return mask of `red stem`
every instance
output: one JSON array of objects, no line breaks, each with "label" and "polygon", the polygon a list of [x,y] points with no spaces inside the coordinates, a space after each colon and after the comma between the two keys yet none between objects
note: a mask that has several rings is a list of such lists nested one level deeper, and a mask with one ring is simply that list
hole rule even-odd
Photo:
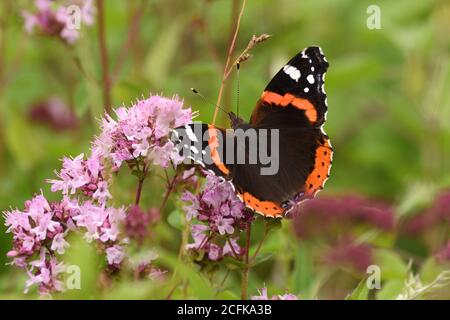
[{"label": "red stem", "polygon": [[108,55],[106,45],[105,23],[104,14],[104,0],[97,0],[97,12],[98,38],[99,42],[100,52],[100,57],[102,69],[103,98],[104,105],[104,109],[105,113],[110,114],[111,112],[111,100],[110,96],[111,80],[109,74],[109,66]]}]

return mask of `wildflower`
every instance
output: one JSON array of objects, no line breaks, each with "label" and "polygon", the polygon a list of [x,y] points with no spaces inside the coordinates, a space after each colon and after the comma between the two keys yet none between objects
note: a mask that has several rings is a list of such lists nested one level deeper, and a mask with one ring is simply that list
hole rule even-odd
[{"label": "wildflower", "polygon": [[125,231],[129,238],[136,240],[138,244],[142,244],[145,238],[148,234],[148,228],[149,224],[158,220],[160,215],[158,209],[154,208],[150,209],[148,212],[144,212],[139,206],[135,205],[128,208],[127,213],[125,220]]},{"label": "wildflower", "polygon": [[89,201],[87,201],[79,206],[79,215],[75,216],[73,219],[78,227],[86,228],[85,238],[89,241],[96,240],[105,243],[118,240],[120,224],[125,220],[125,210],[123,207],[119,208],[98,206]]},{"label": "wildflower", "polygon": [[297,296],[293,295],[294,294],[287,293],[283,295],[274,295],[269,299],[266,286],[265,288],[264,286],[260,291],[258,288],[258,291],[259,295],[250,297],[253,300],[298,300]]},{"label": "wildflower", "polygon": [[183,102],[176,97],[171,99],[155,95],[147,99],[139,100],[132,107],[128,108],[123,107],[116,110],[117,121],[107,115],[102,122],[102,132],[96,139],[93,146],[94,152],[105,158],[110,158],[116,170],[124,163],[122,162],[132,162],[137,160],[137,158],[142,157],[159,166],[167,167],[171,161],[176,165],[180,162],[179,156],[168,136],[172,129],[192,122],[192,113],[190,109],[183,108]]},{"label": "wildflower", "polygon": [[[53,5],[53,1],[49,0],[35,0],[36,11],[32,13],[28,11],[24,11],[22,14],[24,19],[24,27],[26,31],[31,34],[37,29],[40,34],[48,36],[56,36],[68,44],[73,44],[79,38],[80,34],[79,32],[80,26],[73,25],[73,12],[70,11],[71,7],[62,5],[57,6]],[[78,6],[80,15],[80,21],[86,25],[92,25],[93,22],[94,8],[92,0],[77,0],[74,4]]]},{"label": "wildflower", "polygon": [[191,228],[191,234],[194,242],[187,245],[188,249],[196,251],[200,250],[204,250],[209,260],[215,261],[220,259],[227,255],[233,256],[242,254],[242,250],[238,244],[238,237],[232,235],[236,233],[246,230],[253,219],[252,213],[244,210],[244,204],[237,198],[229,182],[222,180],[211,174],[206,174],[206,182],[202,191],[196,196],[187,190],[182,196],[182,200],[191,204],[184,207],[187,220],[192,221]]},{"label": "wildflower", "polygon": [[117,267],[121,264],[123,260],[126,256],[124,252],[122,247],[118,245],[113,246],[106,249],[107,260],[109,265]]},{"label": "wildflower", "polygon": [[59,179],[48,179],[47,181],[52,185],[51,188],[52,192],[61,191],[66,196],[75,194],[78,190],[83,195],[98,201],[98,202],[103,204],[112,197],[108,190],[108,184],[105,180],[105,175],[104,168],[100,156],[97,154],[93,153],[90,158],[84,160],[84,155],[83,153],[72,159],[64,156],[62,169],[56,173]]},{"label": "wildflower", "polygon": [[418,214],[413,216],[406,221],[403,227],[404,231],[409,234],[415,235],[442,225],[445,225],[450,222],[450,192],[442,192],[437,198],[432,206],[426,210]]},{"label": "wildflower", "polygon": [[450,261],[450,241],[448,241],[448,243],[435,254],[436,258],[436,260],[440,263],[445,263]]},{"label": "wildflower", "polygon": [[47,125],[54,130],[61,131],[73,129],[78,126],[78,120],[74,112],[65,104],[60,100],[56,98],[53,98],[48,100],[42,101],[32,105],[29,113],[29,117],[32,121],[41,123]]},{"label": "wildflower", "polygon": [[348,266],[354,270],[362,273],[366,272],[368,266],[373,265],[372,248],[368,245],[363,243],[359,244],[349,239],[345,239],[340,241],[327,252],[325,256],[325,259],[328,263],[337,264]]},{"label": "wildflower", "polygon": [[42,295],[50,295],[51,292],[61,292],[65,290],[64,284],[61,278],[61,274],[65,271],[65,267],[63,263],[59,262],[56,258],[51,256],[49,257],[44,248],[42,248],[39,260],[35,260],[30,263],[31,268],[27,272],[29,277],[27,281],[26,281],[24,293],[27,293],[32,285],[38,285],[39,289],[39,293]]},{"label": "wildflower", "polygon": [[[26,283],[26,293],[31,286],[38,284],[41,294],[47,294],[51,291],[62,291],[63,289],[59,277],[63,265],[58,261],[56,256],[64,253],[66,248],[70,246],[65,239],[69,225],[73,225],[73,218],[79,214],[75,204],[66,198],[59,202],[48,202],[45,197],[41,194],[26,202],[24,211],[16,210],[4,212],[7,233],[12,233],[13,237],[13,248],[6,255],[13,260],[11,264],[26,270],[29,277]],[[35,260],[36,255],[39,255],[39,260]]]},{"label": "wildflower", "polygon": [[299,211],[293,213],[294,223],[294,230],[299,238],[307,238],[319,235],[332,236],[336,234],[336,230],[346,230],[351,226],[358,224],[369,225],[385,231],[389,231],[393,230],[395,223],[393,211],[391,207],[384,203],[371,201],[356,197],[341,197],[343,198],[326,199],[324,198],[311,200],[305,203],[297,209]]}]

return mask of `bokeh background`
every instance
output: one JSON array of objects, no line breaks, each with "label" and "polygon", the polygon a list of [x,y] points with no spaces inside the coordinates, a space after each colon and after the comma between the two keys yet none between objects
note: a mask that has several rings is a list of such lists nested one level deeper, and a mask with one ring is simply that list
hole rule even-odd
[{"label": "bokeh background", "polygon": [[[450,2],[443,0],[391,1],[249,0],[243,14],[234,57],[245,48],[252,35],[266,33],[273,37],[253,48],[251,58],[242,64],[240,72],[240,103],[242,116],[248,119],[256,101],[273,74],[293,55],[309,45],[321,46],[330,64],[325,87],[328,96],[329,114],[325,127],[335,150],[332,172],[319,201],[306,205],[300,218],[283,221],[281,229],[272,232],[261,252],[268,257],[252,270],[249,291],[253,294],[264,285],[273,293],[293,292],[301,298],[341,299],[347,296],[366,275],[366,266],[374,264],[381,268],[382,288],[369,293],[368,298],[393,299],[405,290],[405,282],[416,288],[426,288],[441,272],[450,268],[450,167]],[[72,46],[52,37],[26,34],[21,11],[34,8],[32,1],[3,0],[0,6],[0,209],[23,208],[23,202],[42,189],[52,199],[46,179],[53,177],[62,156],[88,152],[92,136],[99,131],[98,120],[103,112],[100,59],[97,26],[82,27],[80,39]],[[106,39],[112,77],[111,106],[131,105],[137,98],[153,93],[181,96],[187,105],[200,112],[199,120],[212,121],[213,108],[190,92],[189,88],[194,87],[210,100],[216,101],[235,18],[242,2],[228,0],[108,1],[105,8]],[[0,228],[0,298],[22,297],[24,274],[7,265],[6,252],[11,248],[11,238],[1,223]],[[95,285],[86,284],[74,297],[83,298],[157,298],[146,284],[139,286],[124,279],[115,291],[99,292]],[[181,233],[170,219],[164,219],[153,230],[153,236],[146,245],[176,257]],[[119,177],[115,192],[117,203],[125,203],[133,198],[135,181],[125,175]],[[143,207],[155,206],[162,193],[158,180],[150,180],[144,186]],[[232,111],[236,106],[236,77],[234,72],[225,84],[223,106]],[[365,11],[373,3],[381,8],[381,29],[369,29],[366,24],[369,14]],[[450,298],[448,284],[428,287],[427,298]],[[228,282],[227,298],[239,297],[239,273],[234,271]],[[174,196],[167,210],[174,210],[177,206]],[[74,250],[78,258],[88,254],[83,250]],[[219,123],[227,125],[226,118],[219,114]]]}]

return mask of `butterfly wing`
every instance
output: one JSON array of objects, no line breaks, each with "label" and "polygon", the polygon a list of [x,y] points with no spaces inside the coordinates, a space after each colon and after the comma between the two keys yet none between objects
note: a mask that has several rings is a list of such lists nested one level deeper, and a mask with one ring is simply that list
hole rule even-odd
[{"label": "butterfly wing", "polygon": [[279,170],[273,175],[260,175],[261,164],[252,165],[244,164],[235,165],[233,182],[245,203],[254,210],[266,216],[278,217],[286,213],[293,204],[312,197],[323,188],[325,182],[328,178],[332,162],[333,151],[328,137],[324,132],[322,127],[326,117],[327,108],[324,87],[324,77],[328,67],[328,63],[320,48],[316,47],[309,47],[298,54],[293,58],[278,72],[265,89],[251,117],[250,125],[257,130],[278,129],[279,135],[279,145],[278,156]]},{"label": "butterfly wing", "polygon": [[282,126],[286,127],[290,126],[299,127],[320,127],[324,123],[327,110],[327,101],[324,86],[325,74],[329,65],[322,51],[319,47],[309,47],[299,53],[280,69],[266,87],[252,114],[250,122],[254,127]]},{"label": "butterfly wing", "polygon": [[[193,124],[177,129],[177,145],[185,149],[184,154],[215,174],[223,177],[232,182],[238,195],[246,205],[264,216],[281,217],[292,207],[292,203],[312,197],[322,188],[329,175],[333,151],[327,135],[322,130],[327,110],[325,92],[323,87],[325,73],[329,65],[319,47],[309,47],[295,56],[278,72],[265,89],[251,117],[250,124],[239,129],[245,132],[251,130],[256,131],[256,139],[253,143],[236,141],[236,132],[230,134],[223,129],[207,124]],[[256,146],[258,155],[261,139],[266,139],[266,150],[262,150],[278,164],[276,172],[266,175],[261,170],[268,167],[260,162],[252,164],[248,161],[250,148]],[[241,154],[245,154],[245,163],[239,163],[236,157]],[[229,146],[225,141],[232,141],[233,153]],[[271,129],[277,129],[277,134],[272,133]],[[277,146],[276,150],[272,147],[274,142]]]},{"label": "butterfly wing", "polygon": [[172,138],[180,155],[187,158],[200,165],[205,169],[216,175],[221,176],[229,180],[233,171],[233,160],[227,159],[227,155],[229,151],[230,144],[226,142],[228,135],[228,139],[233,139],[232,134],[228,133],[225,129],[210,125],[196,122],[176,129]]}]

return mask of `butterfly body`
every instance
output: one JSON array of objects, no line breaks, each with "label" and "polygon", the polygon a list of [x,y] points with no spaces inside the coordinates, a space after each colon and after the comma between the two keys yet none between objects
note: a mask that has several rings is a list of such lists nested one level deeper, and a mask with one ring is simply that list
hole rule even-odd
[{"label": "butterfly body", "polygon": [[[295,56],[275,75],[261,95],[248,123],[231,112],[230,119],[232,130],[227,130],[211,125],[195,123],[179,130],[177,137],[184,137],[183,145],[189,147],[190,158],[215,174],[220,176],[232,183],[238,196],[245,204],[256,212],[269,217],[281,217],[290,211],[294,205],[306,199],[314,197],[317,192],[321,190],[330,173],[333,151],[328,137],[323,130],[327,110],[326,95],[324,89],[324,77],[328,64],[320,48],[316,47],[309,47]],[[267,158],[260,155],[271,156],[276,170],[268,170]],[[193,149],[189,145],[195,141],[202,143]],[[252,151],[261,157],[254,161]]]}]

